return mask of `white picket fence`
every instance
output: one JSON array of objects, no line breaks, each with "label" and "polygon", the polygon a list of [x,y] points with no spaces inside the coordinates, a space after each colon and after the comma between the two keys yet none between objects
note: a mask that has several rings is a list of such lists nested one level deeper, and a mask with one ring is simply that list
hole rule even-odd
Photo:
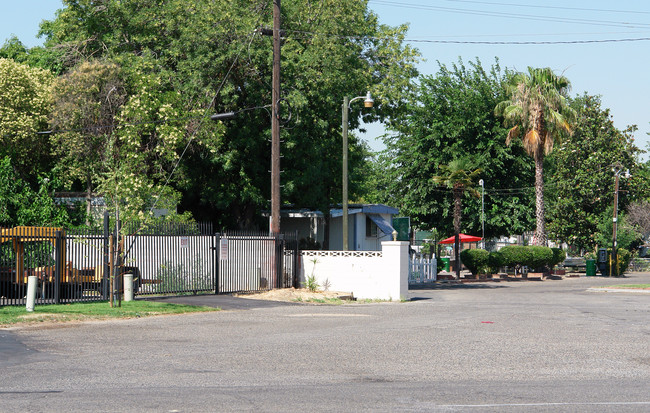
[{"label": "white picket fence", "polygon": [[410,259],[409,266],[409,277],[408,279],[409,285],[414,285],[423,284],[429,282],[437,281],[437,266],[435,257],[433,258],[414,257]]}]

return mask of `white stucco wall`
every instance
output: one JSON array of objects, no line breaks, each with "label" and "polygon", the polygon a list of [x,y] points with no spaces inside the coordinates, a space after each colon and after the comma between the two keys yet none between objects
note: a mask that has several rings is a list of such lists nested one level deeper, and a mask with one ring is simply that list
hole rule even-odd
[{"label": "white stucco wall", "polygon": [[321,288],[324,284],[328,284],[331,291],[349,292],[359,299],[377,299],[397,301],[408,298],[408,242],[398,242],[388,241],[381,243],[382,251],[363,252],[355,251],[302,251],[302,259],[301,284],[312,274]]}]

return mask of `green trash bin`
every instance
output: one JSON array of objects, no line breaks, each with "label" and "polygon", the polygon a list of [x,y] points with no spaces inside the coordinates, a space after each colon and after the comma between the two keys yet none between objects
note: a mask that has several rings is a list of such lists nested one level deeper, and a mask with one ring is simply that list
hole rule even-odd
[{"label": "green trash bin", "polygon": [[450,258],[446,257],[442,257],[444,258],[441,258],[443,269],[444,271],[449,272],[450,270]]},{"label": "green trash bin", "polygon": [[586,276],[596,276],[596,261],[593,259],[587,259],[586,262]]}]

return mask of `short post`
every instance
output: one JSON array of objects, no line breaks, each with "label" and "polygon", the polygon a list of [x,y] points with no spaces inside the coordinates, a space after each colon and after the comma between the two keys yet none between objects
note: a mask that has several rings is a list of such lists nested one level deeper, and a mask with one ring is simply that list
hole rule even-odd
[{"label": "short post", "polygon": [[38,283],[38,280],[36,276],[29,276],[28,279],[27,297],[26,304],[26,311],[30,312],[34,312],[36,292]]},{"label": "short post", "polygon": [[133,301],[133,274],[125,274],[123,275],[124,285],[124,301],[126,302]]}]

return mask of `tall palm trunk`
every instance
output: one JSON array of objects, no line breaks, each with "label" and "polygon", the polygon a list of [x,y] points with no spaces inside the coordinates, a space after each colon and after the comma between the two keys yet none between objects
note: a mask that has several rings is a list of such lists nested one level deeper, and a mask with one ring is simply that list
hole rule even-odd
[{"label": "tall palm trunk", "polygon": [[454,204],[454,211],[453,222],[454,230],[455,234],[459,234],[460,232],[461,210],[462,204],[463,186],[457,185],[453,188]]},{"label": "tall palm trunk", "polygon": [[536,150],[535,159],[535,182],[536,204],[536,225],[535,240],[534,245],[547,246],[547,241],[545,229],[545,217],[544,194],[543,167],[544,154],[542,146]]}]

